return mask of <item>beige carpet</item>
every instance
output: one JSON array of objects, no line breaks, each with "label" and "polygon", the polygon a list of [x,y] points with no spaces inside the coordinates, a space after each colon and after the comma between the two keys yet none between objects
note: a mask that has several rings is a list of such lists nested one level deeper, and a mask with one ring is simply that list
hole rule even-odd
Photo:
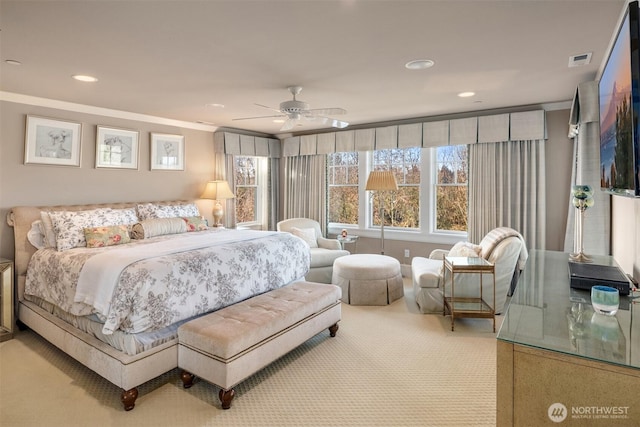
[{"label": "beige carpet", "polygon": [[488,319],[461,319],[456,321],[456,332],[450,332],[450,317],[418,314],[409,282],[405,279],[405,297],[388,306],[351,306],[343,304],[340,328],[335,339],[323,332],[286,356],[237,386],[232,408],[225,411],[219,408],[218,388],[200,380],[189,390],[182,389],[177,369],[139,387],[140,395],[133,411],[125,412],[119,400],[119,389],[73,360],[31,331],[21,332],[13,339],[0,344],[0,425],[8,427],[21,426],[274,426],[495,426],[496,364],[496,339]]}]

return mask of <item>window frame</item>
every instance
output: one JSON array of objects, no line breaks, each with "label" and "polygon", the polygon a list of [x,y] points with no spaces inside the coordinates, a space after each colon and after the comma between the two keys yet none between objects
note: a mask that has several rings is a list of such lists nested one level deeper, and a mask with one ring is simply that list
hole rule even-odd
[{"label": "window frame", "polygon": [[[437,157],[436,153],[437,147],[428,148],[421,148],[420,175],[420,193],[419,214],[420,228],[405,229],[385,225],[385,239],[443,244],[453,244],[459,241],[467,239],[468,233],[459,231],[436,230],[436,211]],[[342,229],[346,229],[364,237],[380,238],[380,226],[372,226],[373,210],[378,208],[373,205],[370,192],[364,190],[369,173],[373,167],[373,151],[359,151],[359,197],[358,224],[347,224],[329,223],[328,230],[329,234],[339,234]]]},{"label": "window frame", "polygon": [[[267,188],[268,176],[267,158],[259,156],[245,156],[237,155],[233,157],[234,165],[234,187],[236,194],[238,187],[249,187],[256,188],[255,220],[246,222],[236,222],[236,226],[240,226],[246,228],[260,229],[264,228],[267,217],[266,207],[267,205]],[[236,167],[238,158],[253,158],[255,161],[255,185],[239,185],[235,183],[235,174],[238,172]],[[237,221],[237,201],[234,206]]]}]

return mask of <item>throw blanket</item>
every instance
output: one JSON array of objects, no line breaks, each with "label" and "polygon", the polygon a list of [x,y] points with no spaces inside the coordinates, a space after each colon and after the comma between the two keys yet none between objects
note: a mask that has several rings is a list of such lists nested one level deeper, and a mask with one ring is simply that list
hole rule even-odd
[{"label": "throw blanket", "polygon": [[[87,260],[79,274],[74,302],[79,302],[93,306],[96,313],[107,317],[114,291],[118,283],[119,277],[124,269],[135,262],[145,259],[183,252],[235,242],[263,237],[275,232],[262,232],[251,230],[240,230],[235,233],[218,233],[214,236],[210,233],[192,234],[182,234],[168,241],[161,241],[141,247],[122,246],[115,250],[97,255]],[[183,220],[178,220],[183,224]]]},{"label": "throw blanket", "polygon": [[518,237],[522,243],[517,266],[519,271],[524,269],[528,257],[528,253],[524,239],[520,233],[515,230],[508,227],[498,227],[489,232],[482,240],[480,243],[482,250],[480,255],[487,260],[493,251],[500,242],[509,237]]}]

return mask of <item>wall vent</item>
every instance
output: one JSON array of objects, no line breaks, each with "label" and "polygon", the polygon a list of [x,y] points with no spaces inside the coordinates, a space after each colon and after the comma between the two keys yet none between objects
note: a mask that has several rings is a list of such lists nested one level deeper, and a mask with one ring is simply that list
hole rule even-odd
[{"label": "wall vent", "polygon": [[592,54],[591,52],[587,53],[586,53],[570,56],[568,66],[570,67],[574,67],[586,65],[590,63]]}]

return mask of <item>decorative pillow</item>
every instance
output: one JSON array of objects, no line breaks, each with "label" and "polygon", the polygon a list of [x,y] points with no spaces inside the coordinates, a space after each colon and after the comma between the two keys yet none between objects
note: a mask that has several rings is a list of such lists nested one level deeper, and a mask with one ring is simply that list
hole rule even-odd
[{"label": "decorative pillow", "polygon": [[132,207],[133,208],[111,209],[111,214],[107,216],[107,221],[110,222],[116,222],[110,225],[132,225],[139,221],[137,214],[136,209]]},{"label": "decorative pillow", "polygon": [[116,245],[128,243],[131,241],[128,229],[128,225],[116,225],[112,226],[103,226],[87,228],[84,229],[84,233],[87,247],[92,248]]},{"label": "decorative pillow", "polygon": [[152,218],[155,218],[155,205],[151,203],[146,203],[144,204],[138,204],[136,208],[138,218],[141,221]]},{"label": "decorative pillow", "polygon": [[209,229],[206,221],[203,217],[199,216],[194,216],[192,217],[185,217],[181,218],[185,221],[187,228],[187,232],[198,231],[203,231]]},{"label": "decorative pillow", "polygon": [[56,248],[57,246],[56,240],[56,236],[50,216],[48,211],[41,211],[41,224],[42,232],[44,236],[44,241],[45,247],[50,248]]},{"label": "decorative pillow", "polygon": [[44,235],[42,231],[42,220],[35,220],[32,224],[30,229],[27,234],[27,240],[37,249],[42,249],[46,247],[45,243],[45,239]]},{"label": "decorative pillow", "polygon": [[313,228],[306,228],[302,229],[294,227],[292,227],[290,231],[294,235],[302,239],[312,248],[318,248],[317,241],[315,231]]},{"label": "decorative pillow", "polygon": [[137,239],[144,239],[162,235],[171,234],[183,233],[187,232],[187,222],[182,218],[150,218],[152,219],[147,219],[133,225],[131,233],[132,238]]},{"label": "decorative pillow", "polygon": [[114,224],[107,224],[104,217],[112,210],[109,208],[98,208],[98,209],[79,211],[53,211],[49,212],[56,238],[56,247],[58,251],[63,251],[77,247],[82,247],[86,246],[86,242],[83,229],[92,227],[108,225],[116,225]]},{"label": "decorative pillow", "polygon": [[477,245],[467,242],[457,242],[451,249],[448,254],[448,256],[455,257],[479,257],[481,246]]},{"label": "decorative pillow", "polygon": [[168,218],[201,216],[198,208],[194,203],[174,205],[162,205],[151,203],[144,204],[139,204],[137,207],[138,216],[141,221],[143,220],[155,218]]}]

